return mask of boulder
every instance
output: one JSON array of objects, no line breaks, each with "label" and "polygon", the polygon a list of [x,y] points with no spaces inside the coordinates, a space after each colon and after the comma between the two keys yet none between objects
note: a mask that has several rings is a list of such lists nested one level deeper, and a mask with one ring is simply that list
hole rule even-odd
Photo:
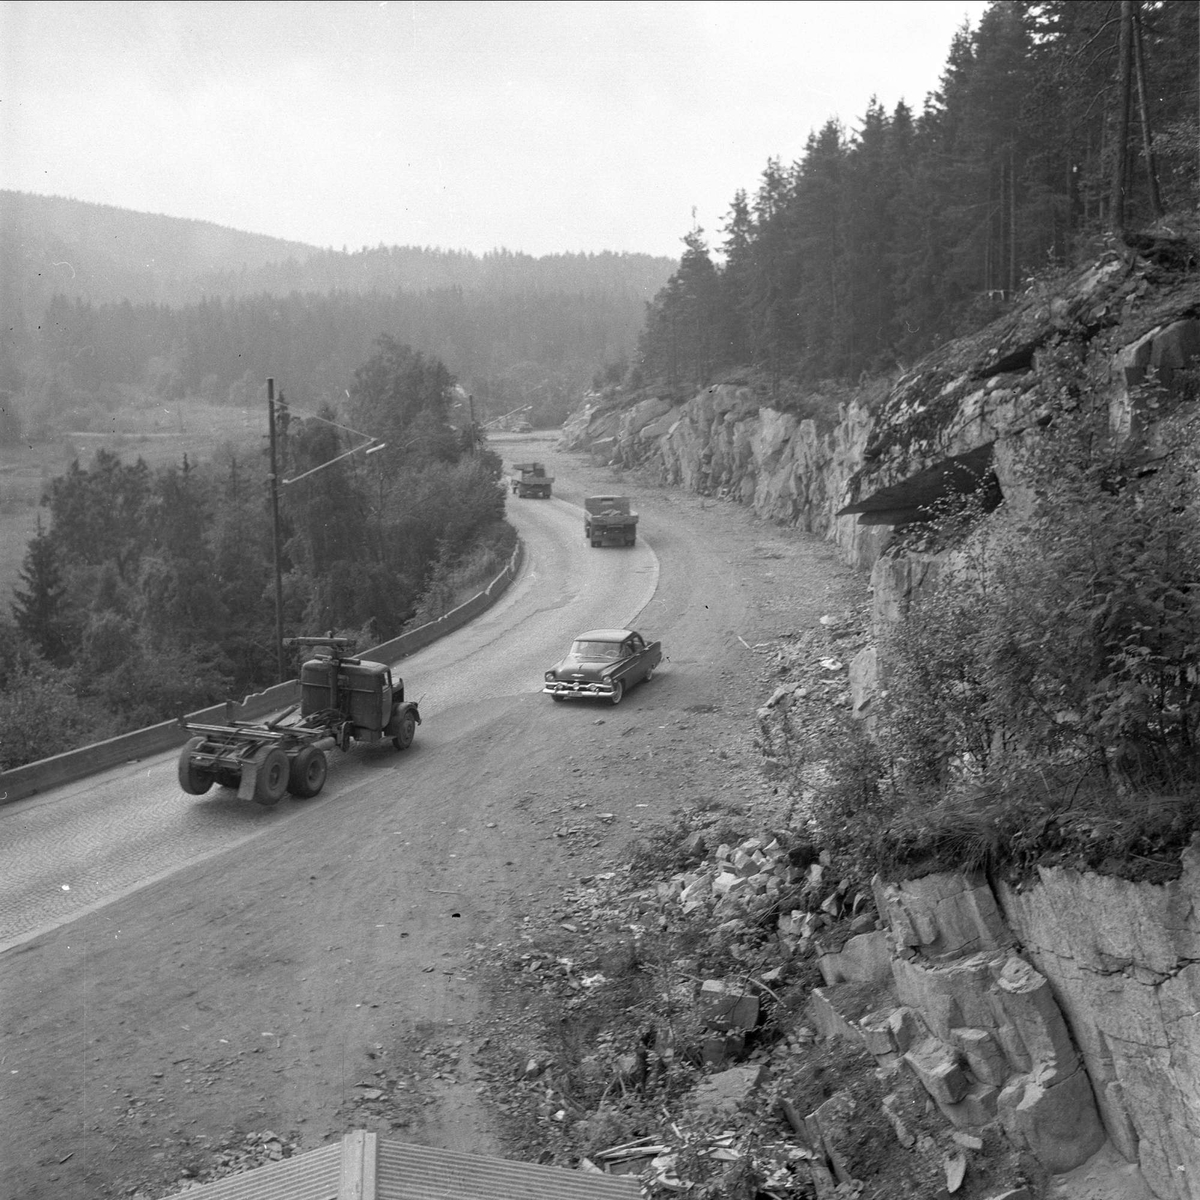
[{"label": "boulder", "polygon": [[898,945],[913,946],[923,957],[935,960],[995,950],[1012,945],[1014,940],[988,883],[982,875],[966,875],[957,872],[933,874],[899,883],[874,882],[877,908],[891,926]]},{"label": "boulder", "polygon": [[713,1075],[702,1082],[694,1089],[691,1100],[699,1118],[732,1116],[746,1105],[767,1076],[767,1069],[761,1065],[733,1067]]},{"label": "boulder", "polygon": [[936,1103],[951,1105],[961,1100],[967,1093],[969,1082],[956,1053],[950,1046],[936,1038],[928,1038],[911,1049],[903,1055],[903,1060],[913,1071]]},{"label": "boulder", "polygon": [[1087,1075],[1081,1068],[1066,1077],[1057,1077],[1048,1070],[1013,1079],[1000,1093],[998,1104],[999,1114],[1010,1140],[1029,1149],[1045,1169],[1054,1174],[1069,1171],[1085,1162],[1103,1146],[1107,1138],[1098,1114]]},{"label": "boulder", "polygon": [[818,965],[827,985],[849,981],[856,982],[883,982],[891,979],[891,938],[887,931],[880,930],[861,934],[849,939],[840,952],[823,955],[818,959]]}]

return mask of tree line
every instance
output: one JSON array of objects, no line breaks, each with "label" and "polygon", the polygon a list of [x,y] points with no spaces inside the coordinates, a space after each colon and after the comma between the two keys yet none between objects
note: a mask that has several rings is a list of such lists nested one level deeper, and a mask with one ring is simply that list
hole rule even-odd
[{"label": "tree line", "polygon": [[287,362],[297,404],[311,405],[342,394],[345,381],[381,330],[402,330],[406,341],[446,363],[477,400],[482,414],[497,415],[530,404],[532,418],[543,425],[561,422],[603,363],[632,353],[643,303],[641,295],[538,292],[504,294],[467,291],[457,287],[428,292],[318,293],[212,299],[182,306],[89,303],[57,294],[48,305],[28,356],[9,383],[24,431],[36,439],[60,428],[101,427],[109,411],[141,396],[169,402],[193,396],[217,403],[246,404],[276,362]]},{"label": "tree line", "polygon": [[889,113],[873,98],[852,133],[833,119],[811,135],[798,162],[769,161],[754,194],[735,193],[716,260],[701,228],[688,232],[680,267],[647,308],[633,385],[704,386],[724,368],[752,366],[776,387],[781,380],[856,379],[864,372],[885,372],[997,316],[1033,275],[1094,255],[1105,237],[1195,209],[1197,190],[1197,7],[1179,0],[1154,3],[996,0],[973,31],[965,27],[954,37],[938,90],[929,95],[918,113],[902,101]]},{"label": "tree line", "polygon": [[[5,768],[249,692],[273,682],[276,670],[274,542],[265,457],[229,449],[214,462],[152,469],[141,459],[129,464],[105,449],[50,482],[43,500],[48,517],[29,544],[9,620],[0,622],[0,763]],[[354,375],[343,410],[299,413],[284,398],[279,406],[280,564],[284,628],[293,633],[345,632],[367,646],[394,636],[439,594],[459,563],[482,548],[496,561],[510,550],[513,535],[505,522],[500,460],[470,427],[458,431],[448,422],[455,380],[443,363],[385,335]],[[340,457],[364,442],[363,433],[386,443],[378,453]]]}]

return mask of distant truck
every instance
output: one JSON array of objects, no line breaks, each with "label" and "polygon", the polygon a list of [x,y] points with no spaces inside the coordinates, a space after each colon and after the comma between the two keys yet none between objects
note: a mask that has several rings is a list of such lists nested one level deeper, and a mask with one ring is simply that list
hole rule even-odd
[{"label": "distant truck", "polygon": [[585,539],[589,541],[591,546],[612,545],[633,546],[636,541],[638,514],[632,510],[629,498],[624,496],[603,495],[585,498]]},{"label": "distant truck", "polygon": [[513,464],[514,475],[511,480],[512,491],[520,498],[550,498],[554,478],[546,474],[544,464],[537,462]]}]

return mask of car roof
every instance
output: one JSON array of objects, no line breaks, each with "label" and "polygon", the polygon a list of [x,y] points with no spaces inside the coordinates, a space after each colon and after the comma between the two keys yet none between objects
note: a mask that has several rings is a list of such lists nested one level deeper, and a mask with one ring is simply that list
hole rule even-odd
[{"label": "car roof", "polygon": [[575,640],[582,641],[620,642],[631,636],[633,631],[626,629],[595,629],[578,634]]}]

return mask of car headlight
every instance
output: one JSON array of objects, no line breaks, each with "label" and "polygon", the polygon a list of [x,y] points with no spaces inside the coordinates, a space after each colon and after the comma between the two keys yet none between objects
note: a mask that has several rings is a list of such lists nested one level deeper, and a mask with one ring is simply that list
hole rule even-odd
[{"label": "car headlight", "polygon": [[545,674],[545,681],[553,681],[557,678],[554,671],[547,671]]}]

